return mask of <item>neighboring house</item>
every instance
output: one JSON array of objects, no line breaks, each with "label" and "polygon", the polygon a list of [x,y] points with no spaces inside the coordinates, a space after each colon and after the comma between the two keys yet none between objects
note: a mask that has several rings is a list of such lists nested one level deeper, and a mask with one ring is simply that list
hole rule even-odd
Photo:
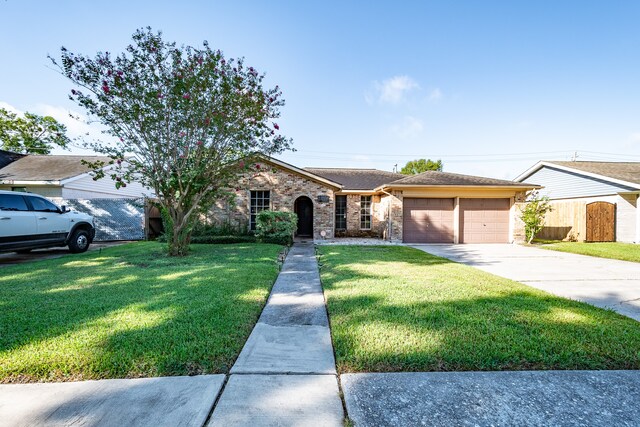
[{"label": "neighboring house", "polygon": [[[85,213],[94,217],[96,226],[96,241],[121,240],[140,240],[145,238],[145,211],[143,197],[149,196],[151,192],[138,183],[130,183],[124,188],[116,189],[115,184],[108,175],[104,178],[94,181],[89,169],[81,160],[94,161],[100,160],[108,162],[110,158],[101,156],[52,155],[24,155],[0,150],[0,190],[26,191],[42,195],[50,199],[59,206],[63,205],[73,210]],[[107,169],[114,166],[106,166]]]},{"label": "neighboring house", "polygon": [[94,161],[101,160],[107,162],[111,159],[100,156],[53,155],[22,155],[4,151],[0,151],[0,190],[28,191],[51,198],[72,199],[139,198],[150,192],[138,183],[130,183],[124,188],[116,189],[115,184],[108,176],[102,179],[94,181],[87,166],[82,164],[81,160]]},{"label": "neighboring house", "polygon": [[640,162],[547,161],[541,161],[514,179],[519,182],[533,181],[545,187],[540,192],[540,196],[547,196],[552,200],[553,210],[546,216],[546,226],[538,236],[542,238],[587,241],[615,241],[640,243],[640,209],[638,209],[640,193]]},{"label": "neighboring house", "polygon": [[392,240],[413,243],[504,243],[523,240],[523,226],[516,218],[516,204],[525,200],[527,191],[538,187],[534,185],[510,181],[433,171],[411,176],[371,169],[309,168],[299,168],[273,158],[259,160],[254,167],[254,171],[245,173],[238,182],[234,203],[219,202],[212,210],[212,216],[218,223],[254,229],[256,214],[266,209],[296,212],[298,216],[298,235],[319,239],[346,236],[378,236]]}]

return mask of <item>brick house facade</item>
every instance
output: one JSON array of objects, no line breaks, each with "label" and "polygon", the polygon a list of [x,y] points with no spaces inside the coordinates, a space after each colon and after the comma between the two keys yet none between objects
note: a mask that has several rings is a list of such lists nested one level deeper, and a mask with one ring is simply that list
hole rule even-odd
[{"label": "brick house facade", "polygon": [[[537,187],[527,184],[439,172],[428,172],[410,177],[390,172],[370,169],[310,168],[301,169],[273,158],[264,158],[255,164],[252,170],[243,174],[232,192],[236,195],[232,203],[220,202],[212,207],[209,218],[217,223],[239,228],[252,228],[256,211],[267,209],[298,213],[299,223],[298,235],[317,239],[330,239],[346,236],[372,236],[394,241],[415,241],[429,243],[431,230],[443,228],[446,232],[437,234],[454,243],[473,238],[485,238],[489,241],[522,241],[524,236],[522,224],[517,218],[517,203],[523,201],[527,191]],[[445,212],[417,208],[407,209],[415,199],[419,201],[445,200],[451,207]],[[487,208],[478,212],[476,208],[464,209],[464,200],[487,201]],[[472,231],[479,224],[476,218],[494,231],[485,233]],[[501,211],[494,210],[489,202],[497,200],[503,201]]]}]

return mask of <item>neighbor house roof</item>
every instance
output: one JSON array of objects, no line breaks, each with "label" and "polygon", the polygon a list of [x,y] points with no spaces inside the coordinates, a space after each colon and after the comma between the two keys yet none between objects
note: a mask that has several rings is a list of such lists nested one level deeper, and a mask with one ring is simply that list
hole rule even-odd
[{"label": "neighbor house roof", "polygon": [[585,161],[541,161],[520,175],[514,180],[519,181],[526,179],[544,166],[553,167],[563,170],[580,173],[589,176],[635,187],[640,187],[640,162],[607,162]]},{"label": "neighbor house roof", "polygon": [[422,173],[405,177],[386,184],[389,187],[401,186],[399,187],[414,186],[483,186],[506,187],[521,187],[534,188],[539,187],[537,185],[498,179],[459,174],[436,171],[427,171]]},{"label": "neighbor house roof", "polygon": [[0,169],[0,182],[5,181],[21,182],[34,181],[38,182],[49,181],[59,181],[86,173],[90,172],[88,166],[82,163],[82,159],[91,162],[100,161],[109,162],[111,158],[104,156],[53,155],[27,155],[11,163]]},{"label": "neighbor house roof", "polygon": [[373,169],[337,168],[314,168],[308,167],[303,170],[305,170],[311,173],[339,183],[343,185],[343,190],[366,190],[370,191],[382,185],[396,180],[406,175],[392,172]]}]

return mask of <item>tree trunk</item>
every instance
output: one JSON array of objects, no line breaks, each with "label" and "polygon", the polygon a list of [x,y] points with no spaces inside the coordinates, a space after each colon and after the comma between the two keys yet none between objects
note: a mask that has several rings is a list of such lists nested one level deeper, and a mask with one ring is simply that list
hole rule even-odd
[{"label": "tree trunk", "polygon": [[181,209],[176,209],[172,207],[162,207],[161,210],[164,224],[165,234],[167,236],[168,252],[169,256],[185,256],[188,254],[191,235],[191,222],[188,217],[185,222],[185,212]]}]

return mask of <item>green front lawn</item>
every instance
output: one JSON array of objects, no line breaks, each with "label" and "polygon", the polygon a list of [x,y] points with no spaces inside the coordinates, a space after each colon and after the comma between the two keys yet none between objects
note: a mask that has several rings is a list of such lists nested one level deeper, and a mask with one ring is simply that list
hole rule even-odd
[{"label": "green front lawn", "polygon": [[281,246],[260,244],[216,245],[192,245],[192,255],[184,258],[168,258],[159,243],[139,242],[88,253],[9,267],[0,268],[0,382],[56,381],[227,372],[242,348],[258,317],[278,273],[276,261]]},{"label": "green front lawn", "polygon": [[556,242],[556,243],[540,245],[541,248],[578,254],[636,262],[640,262],[640,244],[624,243],[613,242],[601,243],[565,242]]},{"label": "green front lawn", "polygon": [[333,339],[339,372],[350,372],[563,369],[640,369],[640,322],[590,305],[565,299],[408,247],[392,247],[319,246],[322,280],[327,299]]}]

